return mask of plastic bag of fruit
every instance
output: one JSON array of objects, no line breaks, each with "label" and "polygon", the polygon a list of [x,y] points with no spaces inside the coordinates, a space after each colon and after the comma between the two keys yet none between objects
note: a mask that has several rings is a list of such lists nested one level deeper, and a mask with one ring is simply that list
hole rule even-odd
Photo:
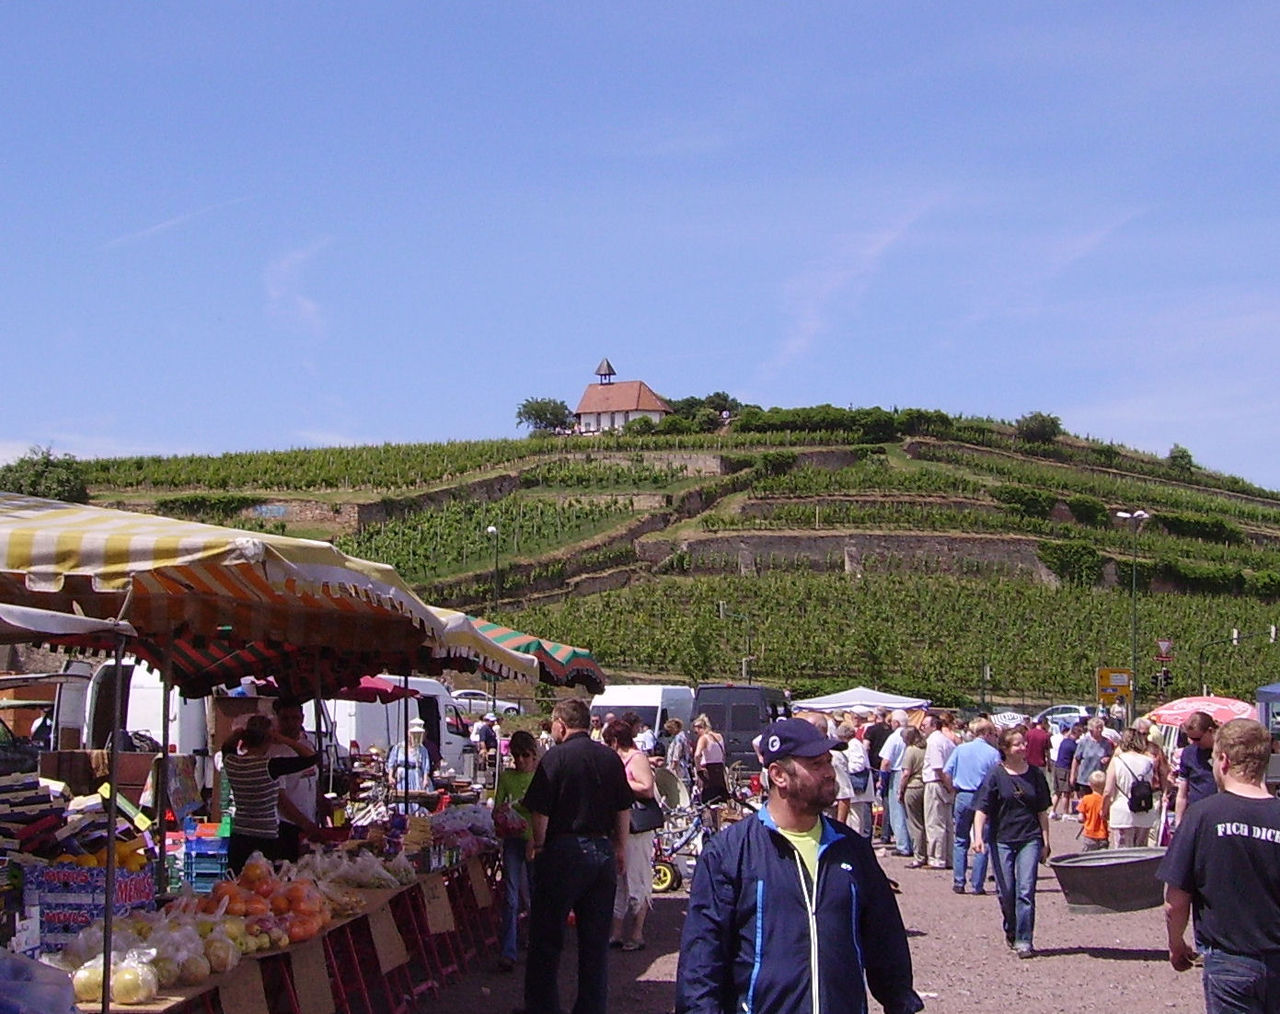
[{"label": "plastic bag of fruit", "polygon": [[130,950],[121,961],[111,968],[111,1001],[124,1005],[134,1005],[148,1003],[155,998],[159,990],[158,976],[151,962],[155,955],[155,950],[149,948]]}]

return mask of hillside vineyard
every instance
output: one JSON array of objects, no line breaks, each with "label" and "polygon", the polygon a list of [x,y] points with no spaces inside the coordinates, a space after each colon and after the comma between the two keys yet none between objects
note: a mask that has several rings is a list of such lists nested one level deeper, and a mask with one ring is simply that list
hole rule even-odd
[{"label": "hillside vineyard", "polygon": [[[1157,637],[1176,643],[1171,696],[1200,691],[1201,672],[1211,691],[1249,697],[1258,684],[1280,680],[1280,646],[1263,637],[1210,647],[1237,630],[1263,631],[1276,621],[1280,581],[1280,496],[1241,480],[1113,445],[1062,435],[1037,443],[1020,440],[1011,425],[911,411],[856,410],[856,424],[832,410],[817,415],[824,429],[779,430],[775,414],[752,431],[658,436],[613,435],[248,453],[210,457],[110,459],[83,463],[94,501],[334,540],[344,551],[392,564],[433,603],[481,612],[502,623],[589,648],[607,668],[688,680],[732,677],[747,656],[751,676],[810,695],[855,682],[958,704],[982,694],[1065,699],[1089,696],[1095,667],[1128,665],[1131,633],[1130,588],[1136,573],[1141,659],[1154,654]],[[1137,533],[1116,514],[1139,509],[1151,515]]]}]

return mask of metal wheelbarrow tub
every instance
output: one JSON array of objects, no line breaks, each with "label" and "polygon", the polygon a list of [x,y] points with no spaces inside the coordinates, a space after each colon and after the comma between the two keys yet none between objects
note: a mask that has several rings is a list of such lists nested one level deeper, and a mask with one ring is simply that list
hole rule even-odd
[{"label": "metal wheelbarrow tub", "polygon": [[1057,878],[1070,912],[1076,913],[1107,913],[1135,911],[1160,906],[1163,902],[1163,883],[1156,878],[1156,871],[1166,851],[1162,848],[1138,847],[1071,854],[1052,858],[1049,865]]}]

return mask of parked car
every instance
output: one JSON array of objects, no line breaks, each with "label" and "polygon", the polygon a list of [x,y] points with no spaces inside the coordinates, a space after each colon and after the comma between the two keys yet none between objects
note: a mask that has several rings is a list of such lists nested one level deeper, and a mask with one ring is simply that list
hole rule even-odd
[{"label": "parked car", "polygon": [[493,700],[487,692],[479,690],[460,690],[452,693],[452,700],[459,709],[469,714],[477,714],[482,715],[491,711],[499,715],[518,715],[522,713],[522,709],[519,703],[501,699]]},{"label": "parked car", "polygon": [[1083,722],[1096,715],[1101,715],[1105,720],[1106,716],[1097,705],[1077,705],[1065,704],[1055,705],[1045,709],[1033,716],[1032,721],[1037,723],[1043,718],[1048,718],[1053,726],[1060,726],[1064,723],[1071,724],[1078,722]]}]

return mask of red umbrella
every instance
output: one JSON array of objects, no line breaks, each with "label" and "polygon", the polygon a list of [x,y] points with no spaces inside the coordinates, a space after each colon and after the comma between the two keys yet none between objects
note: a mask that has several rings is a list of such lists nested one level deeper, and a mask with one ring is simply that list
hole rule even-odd
[{"label": "red umbrella", "polygon": [[338,699],[350,700],[362,703],[389,703],[409,697],[419,697],[419,692],[375,676],[363,676],[357,687],[341,690],[336,695]]},{"label": "red umbrella", "polygon": [[1257,711],[1254,705],[1236,699],[1212,696],[1191,696],[1172,701],[1153,710],[1147,717],[1158,724],[1179,727],[1194,713],[1202,711],[1208,714],[1219,724],[1238,718],[1257,719]]}]

